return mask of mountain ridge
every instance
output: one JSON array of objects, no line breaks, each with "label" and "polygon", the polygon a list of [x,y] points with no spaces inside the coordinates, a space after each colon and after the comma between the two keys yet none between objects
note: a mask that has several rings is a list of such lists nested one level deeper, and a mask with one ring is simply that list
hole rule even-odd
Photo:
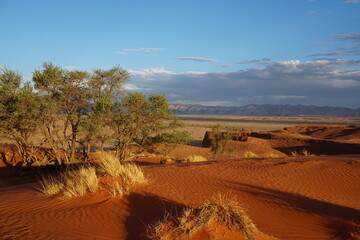
[{"label": "mountain ridge", "polygon": [[246,116],[323,116],[332,117],[330,116],[339,117],[360,117],[360,108],[355,109],[344,107],[321,106],[307,105],[282,105],[266,104],[260,105],[256,104],[252,104],[241,106],[236,107],[236,106],[229,107],[221,106],[205,106],[197,104],[193,105],[183,104],[170,104],[170,108],[174,114],[199,115],[223,115]]}]

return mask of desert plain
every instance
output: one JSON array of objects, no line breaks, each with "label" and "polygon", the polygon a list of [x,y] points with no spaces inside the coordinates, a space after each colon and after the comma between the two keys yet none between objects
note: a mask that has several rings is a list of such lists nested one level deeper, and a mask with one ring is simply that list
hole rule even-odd
[{"label": "desert plain", "polygon": [[[194,139],[189,145],[181,145],[171,151],[163,162],[163,157],[154,153],[140,156],[133,160],[143,170],[147,183],[134,185],[126,196],[112,196],[105,192],[88,193],[81,197],[65,198],[44,196],[39,189],[39,174],[43,173],[40,166],[27,169],[19,174],[14,164],[17,158],[11,145],[2,142],[0,149],[0,239],[173,239],[285,239],[289,240],[306,239],[360,239],[360,118],[254,117],[208,116],[191,116],[183,115],[178,117],[186,124],[185,128],[193,133]],[[253,229],[243,231],[230,227],[238,223],[230,217],[231,226],[226,225],[220,215],[212,219],[196,231],[188,231],[181,235],[177,234],[186,224],[193,225],[201,210],[197,207],[220,195],[226,212],[232,214],[232,209],[228,209],[226,204],[235,201],[248,217],[245,219]],[[216,160],[208,147],[201,147],[205,132],[219,122],[225,131],[239,131],[245,129],[252,132],[245,141],[228,141],[234,151],[217,155]],[[185,160],[192,156],[207,161]],[[57,175],[56,170],[50,173]],[[187,222],[186,217],[193,219]]]}]

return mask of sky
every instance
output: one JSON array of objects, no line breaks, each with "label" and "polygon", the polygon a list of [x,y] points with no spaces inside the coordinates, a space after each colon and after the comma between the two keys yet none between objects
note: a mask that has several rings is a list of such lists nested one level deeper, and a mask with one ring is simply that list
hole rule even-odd
[{"label": "sky", "polygon": [[109,69],[114,66],[120,66],[130,72],[131,76],[126,88],[133,91],[140,91],[147,94],[165,94],[171,103],[231,106],[240,106],[250,104],[295,104],[360,108],[360,0],[166,0],[77,0],[0,0],[0,66],[19,71],[23,75],[24,81],[31,81],[33,71],[41,68],[42,64],[49,61],[69,70],[78,70]]}]

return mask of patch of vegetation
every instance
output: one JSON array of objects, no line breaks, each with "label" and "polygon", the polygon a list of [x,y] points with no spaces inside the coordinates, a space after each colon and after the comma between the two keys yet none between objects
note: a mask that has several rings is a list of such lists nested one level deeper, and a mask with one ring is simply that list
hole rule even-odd
[{"label": "patch of vegetation", "polygon": [[220,124],[217,124],[212,127],[210,134],[211,145],[210,146],[210,150],[213,154],[214,161],[217,157],[225,152],[231,153],[236,151],[237,149],[236,148],[232,148],[228,146],[228,142],[233,139],[233,134],[228,133],[221,131],[221,127]]},{"label": "patch of vegetation", "polygon": [[[0,74],[0,132],[15,145],[22,158],[22,165],[31,165],[44,159],[51,159],[57,164],[69,163],[79,159],[87,161],[90,157],[91,146],[99,145],[102,152],[105,144],[113,144],[116,151],[116,156],[121,160],[127,160],[134,149],[139,153],[148,149],[158,140],[165,141],[169,150],[189,138],[190,133],[174,130],[181,126],[169,109],[169,104],[166,97],[162,95],[154,94],[147,96],[139,92],[125,92],[124,85],[129,79],[130,73],[118,66],[108,70],[96,69],[90,72],[64,69],[49,62],[45,62],[41,68],[34,71],[31,83],[24,83],[20,74],[15,71],[3,68]],[[46,157],[40,150],[43,146],[49,147]],[[38,136],[37,142],[33,141],[34,134]]]},{"label": "patch of vegetation", "polygon": [[88,193],[95,193],[102,190],[105,190],[113,196],[121,196],[129,193],[132,186],[136,184],[145,183],[148,181],[145,177],[140,167],[132,163],[126,162],[121,162],[114,156],[110,154],[104,154],[99,163],[97,168],[93,167],[82,167],[78,169],[70,169],[62,173],[57,177],[50,176],[41,178],[39,190],[46,196],[60,196],[67,198],[82,196]]},{"label": "patch of vegetation", "polygon": [[204,157],[199,155],[191,155],[193,156],[189,156],[184,159],[186,162],[202,162],[207,161],[209,160]]},{"label": "patch of vegetation", "polygon": [[[267,236],[260,232],[237,201],[235,197],[232,197],[220,195],[194,208],[186,208],[181,214],[181,215],[172,219],[168,216],[166,216],[165,220],[157,223],[151,227],[148,235],[149,239],[176,239],[189,238],[198,232],[214,223],[225,226],[232,232],[240,232],[247,236],[248,239],[255,240],[257,236]],[[275,239],[270,237],[269,237],[269,239]]]},{"label": "patch of vegetation", "polygon": [[52,196],[62,194],[65,198],[82,196],[89,192],[94,193],[98,191],[99,187],[99,180],[96,174],[96,171],[94,167],[82,167],[75,170],[68,170],[60,174],[61,175],[57,178],[50,176],[46,177],[42,177],[41,182],[40,181],[41,186],[40,191],[46,196]]},{"label": "patch of vegetation", "polygon": [[312,155],[309,150],[305,149],[304,149],[299,153],[295,150],[291,151],[290,155],[295,157],[298,156],[310,156]]},{"label": "patch of vegetation", "polygon": [[258,156],[256,153],[249,151],[245,151],[244,154],[244,158],[259,158],[259,154]]}]

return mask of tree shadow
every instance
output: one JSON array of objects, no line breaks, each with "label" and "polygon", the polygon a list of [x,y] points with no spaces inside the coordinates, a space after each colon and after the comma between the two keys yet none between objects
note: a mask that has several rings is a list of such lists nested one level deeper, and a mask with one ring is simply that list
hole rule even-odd
[{"label": "tree shadow", "polygon": [[191,146],[199,147],[203,147],[203,141],[201,140],[192,140],[194,141],[190,141],[189,144]]},{"label": "tree shadow", "polygon": [[254,196],[265,201],[277,204],[283,206],[289,206],[294,208],[300,211],[311,213],[323,216],[332,217],[348,221],[360,222],[360,210],[348,207],[326,202],[314,199],[304,196],[281,191],[237,182],[228,181],[228,187],[234,190],[240,191]]},{"label": "tree shadow", "polygon": [[273,148],[288,155],[291,155],[294,150],[298,153],[302,153],[300,152],[305,149],[309,151],[311,154],[320,155],[324,154],[329,155],[355,154],[360,154],[360,144],[352,143],[347,143],[339,142],[331,140],[316,140],[310,139],[312,140],[306,140],[306,145],[302,146],[280,147]]},{"label": "tree shadow", "polygon": [[128,217],[125,222],[125,226],[127,230],[128,234],[127,240],[134,240],[147,239],[146,236],[148,230],[150,226],[160,220],[163,220],[165,215],[174,216],[181,212],[185,206],[181,204],[172,201],[152,194],[147,194],[131,193],[128,198],[128,207],[130,212]]},{"label": "tree shadow", "polygon": [[96,165],[93,163],[68,163],[70,164],[54,165],[32,166],[23,166],[19,165],[13,166],[14,165],[8,166],[0,167],[0,179],[5,182],[5,186],[17,185],[38,182],[43,176],[52,175],[56,175],[68,170],[74,170],[79,168],[83,166],[89,166]]},{"label": "tree shadow", "polygon": [[344,240],[358,239],[359,236],[360,238],[360,224],[357,224],[351,221],[335,221],[327,225],[327,229],[328,228],[330,233],[333,237],[333,239]]}]

